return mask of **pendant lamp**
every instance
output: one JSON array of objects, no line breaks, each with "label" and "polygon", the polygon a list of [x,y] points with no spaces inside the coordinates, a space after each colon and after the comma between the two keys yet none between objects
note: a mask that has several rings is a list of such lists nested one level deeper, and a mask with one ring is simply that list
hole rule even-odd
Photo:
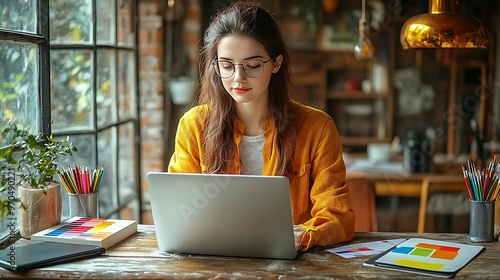
[{"label": "pendant lamp", "polygon": [[486,49],[488,42],[488,31],[485,25],[481,21],[474,17],[458,14],[457,11],[459,0],[429,0],[429,13],[417,15],[412,17],[405,22],[400,33],[400,39],[403,49],[426,48],[473,48]]},{"label": "pendant lamp", "polygon": [[359,21],[359,36],[358,43],[355,45],[354,50],[354,54],[357,59],[368,59],[373,57],[374,50],[370,40],[369,39],[367,35],[367,30],[365,12],[365,1],[367,0],[362,0],[362,13],[361,17]]}]

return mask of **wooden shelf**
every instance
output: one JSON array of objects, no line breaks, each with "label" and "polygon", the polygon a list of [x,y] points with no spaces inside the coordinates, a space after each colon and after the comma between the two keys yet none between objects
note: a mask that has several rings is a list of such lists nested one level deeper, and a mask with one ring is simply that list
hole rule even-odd
[{"label": "wooden shelf", "polygon": [[364,70],[369,68],[370,64],[365,60],[358,60],[354,58],[349,58],[351,59],[341,56],[343,57],[337,57],[335,62],[329,62],[324,65],[324,67],[330,70],[336,70],[340,71],[351,70]]},{"label": "wooden shelf", "polygon": [[322,84],[323,82],[323,77],[320,76],[315,73],[310,73],[308,74],[294,74],[294,77],[297,82],[304,85],[305,84]]},{"label": "wooden shelf", "polygon": [[[393,98],[392,75],[394,59],[394,52],[392,48],[392,32],[386,32],[385,36],[373,41],[374,45],[379,47],[379,52],[386,52],[385,59],[378,60],[378,56],[371,60],[357,60],[352,56],[339,54],[331,57],[321,65],[325,76],[325,84],[326,110],[332,117],[337,124],[343,148],[350,152],[362,152],[369,143],[390,143],[393,136]],[[372,88],[379,91],[365,92],[359,89],[364,80],[369,80]],[[351,91],[345,91],[343,87],[353,80],[357,82],[357,90]],[[352,107],[358,107],[367,113],[360,114],[352,113]],[[385,50],[380,46],[385,46]]]},{"label": "wooden shelf", "polygon": [[388,93],[366,93],[362,91],[353,91],[349,92],[345,91],[328,91],[327,94],[327,98],[332,99],[375,99],[386,98],[389,96]]},{"label": "wooden shelf", "polygon": [[371,143],[387,143],[391,141],[391,139],[389,138],[368,137],[356,137],[342,136],[341,134],[341,141],[343,145],[348,146],[362,146],[367,145]]}]

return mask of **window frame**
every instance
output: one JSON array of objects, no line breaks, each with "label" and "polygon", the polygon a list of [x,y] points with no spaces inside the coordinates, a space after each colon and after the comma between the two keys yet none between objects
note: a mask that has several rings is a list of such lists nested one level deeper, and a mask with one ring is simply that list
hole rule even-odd
[{"label": "window frame", "polygon": [[[92,79],[93,101],[93,128],[75,130],[71,129],[67,130],[53,132],[54,137],[69,136],[80,136],[87,135],[92,137],[96,146],[98,145],[98,134],[104,131],[115,128],[115,132],[118,133],[120,127],[132,123],[135,129],[134,133],[136,137],[135,143],[136,155],[137,159],[135,163],[137,172],[135,175],[136,181],[135,195],[124,200],[120,199],[119,172],[120,147],[117,142],[116,154],[113,160],[115,164],[113,179],[117,184],[111,187],[116,187],[114,199],[117,201],[117,205],[110,210],[104,213],[99,210],[102,217],[121,218],[121,211],[136,200],[138,204],[134,215],[141,224],[142,220],[142,212],[141,167],[141,154],[140,137],[139,65],[139,56],[138,52],[139,44],[139,0],[131,0],[132,4],[133,14],[134,42],[134,46],[123,45],[118,42],[118,18],[115,17],[115,44],[101,43],[97,41],[97,14],[96,9],[98,0],[91,0],[92,6],[92,23],[93,27],[91,36],[92,41],[83,43],[79,42],[69,43],[64,42],[50,43],[50,38],[48,39],[49,45],[49,65],[50,63],[50,51],[71,50],[86,50],[92,52],[92,56],[93,64],[91,69],[93,74]],[[102,125],[98,125],[97,106],[96,98],[97,90],[97,56],[98,50],[109,49],[115,50],[115,56],[114,65],[116,70],[118,65],[118,56],[120,50],[133,51],[135,55],[135,92],[136,104],[135,108],[136,113],[135,117],[120,118],[118,117],[116,121]],[[95,166],[100,166],[98,150],[95,146],[96,156],[93,160]],[[117,13],[119,0],[111,0],[115,2],[115,14]],[[118,105],[120,96],[116,94],[116,102]],[[109,177],[113,174],[107,173]]]},{"label": "window frame", "polygon": [[[0,40],[34,44],[38,45],[38,101],[40,109],[37,115],[38,133],[41,132],[43,136],[60,136],[88,134],[93,136],[97,144],[97,133],[115,127],[117,132],[121,125],[133,123],[135,138],[132,145],[136,148],[136,178],[135,196],[122,201],[120,195],[119,176],[113,177],[116,182],[117,207],[108,213],[101,213],[105,216],[120,215],[120,211],[131,203],[138,203],[134,215],[140,224],[142,220],[141,166],[140,123],[139,76],[139,56],[138,52],[139,44],[139,0],[132,0],[132,23],[135,33],[133,37],[134,42],[133,46],[117,44],[113,46],[96,43],[96,31],[92,35],[94,40],[91,45],[74,44],[73,46],[64,44],[55,45],[51,46],[49,25],[50,26],[49,0],[36,0],[37,18],[37,24],[36,33],[0,28]],[[133,75],[135,79],[134,95],[136,99],[134,108],[136,115],[118,120],[114,123],[102,126],[97,126],[97,109],[94,110],[94,129],[82,131],[64,131],[52,134],[51,101],[51,59],[50,55],[52,49],[73,49],[90,49],[95,56],[98,48],[111,48],[117,51],[122,50],[132,51],[134,55],[135,71]],[[5,235],[0,236],[0,245],[7,244],[13,240],[11,231]],[[97,0],[92,0],[93,7],[92,14],[94,27],[96,23],[96,6]],[[117,153],[113,160],[119,167],[120,147],[117,146]],[[95,94],[96,84],[96,63],[93,67],[94,75],[92,81]],[[94,95],[94,108],[96,108],[96,99]],[[114,26],[117,31],[117,19]],[[116,4],[119,0],[113,0]],[[115,67],[118,62],[115,60]]]},{"label": "window frame", "polygon": [[39,128],[45,137],[46,136],[51,134],[51,123],[50,106],[51,102],[50,97],[50,51],[49,47],[50,43],[49,32],[49,0],[37,0],[37,34],[26,32],[9,30],[0,28],[0,39],[2,40],[36,44],[39,46],[39,98],[40,109],[39,122]]},{"label": "window frame", "polygon": [[[43,136],[47,136],[51,134],[51,111],[50,106],[51,102],[50,89],[50,51],[49,46],[50,42],[49,33],[49,0],[36,0],[37,18],[37,29],[35,33],[0,28],[0,40],[15,42],[34,44],[38,45],[38,71],[39,75],[38,80],[38,101],[40,108],[38,119],[38,129],[35,133],[41,132]],[[7,230],[5,235],[0,236],[0,245],[15,241],[18,230],[16,225],[16,233],[14,236],[12,231]],[[0,217],[4,219],[8,217]]]}]

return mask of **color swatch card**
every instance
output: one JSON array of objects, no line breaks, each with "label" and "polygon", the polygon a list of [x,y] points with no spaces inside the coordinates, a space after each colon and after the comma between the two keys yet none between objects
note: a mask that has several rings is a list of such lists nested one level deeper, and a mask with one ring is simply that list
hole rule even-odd
[{"label": "color swatch card", "polygon": [[131,220],[126,220],[99,218],[94,218],[74,217],[60,224],[37,233],[31,236],[32,240],[57,242],[79,244],[94,245],[102,247],[107,249],[122,240],[136,232],[137,232],[137,221]]},{"label": "color swatch card", "polygon": [[412,238],[401,243],[384,253],[364,263],[364,265],[372,266],[427,275],[446,277],[451,277],[481,252],[485,248],[482,246],[465,244],[418,238]]},{"label": "color swatch card", "polygon": [[327,251],[338,255],[345,258],[351,258],[379,254],[385,251],[406,240],[407,239],[391,239],[389,240],[385,240],[369,242],[357,243],[347,245],[339,247],[326,250]]}]

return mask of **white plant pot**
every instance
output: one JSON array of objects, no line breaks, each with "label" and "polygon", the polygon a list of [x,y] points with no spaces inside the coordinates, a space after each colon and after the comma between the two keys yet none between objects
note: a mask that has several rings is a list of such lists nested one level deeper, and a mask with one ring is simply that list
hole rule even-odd
[{"label": "white plant pot", "polygon": [[193,101],[194,93],[194,79],[184,79],[173,80],[169,82],[169,89],[171,97],[173,103],[177,105],[183,105],[191,103]]},{"label": "white plant pot", "polygon": [[23,238],[30,239],[32,234],[43,230],[60,223],[61,219],[62,202],[60,184],[57,182],[52,182],[47,187],[44,193],[44,189],[33,189],[28,184],[18,187],[19,198],[22,204],[19,208],[19,218],[20,234]]}]

